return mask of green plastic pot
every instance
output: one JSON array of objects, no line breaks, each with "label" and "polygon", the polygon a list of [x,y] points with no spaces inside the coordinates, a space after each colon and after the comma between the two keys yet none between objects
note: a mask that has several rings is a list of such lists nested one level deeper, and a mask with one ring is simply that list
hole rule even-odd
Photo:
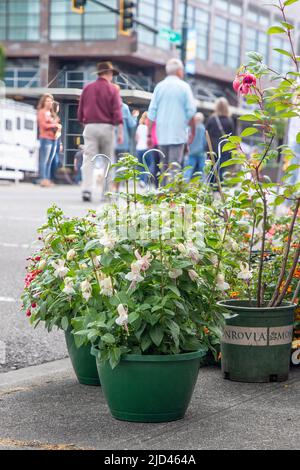
[{"label": "green plastic pot", "polygon": [[66,343],[68,351],[73,368],[80,384],[98,386],[100,385],[99,377],[96,364],[96,359],[91,353],[91,345],[84,345],[77,349],[75,342],[74,337],[70,330],[65,332]]},{"label": "green plastic pot", "polygon": [[222,370],[225,379],[243,382],[278,382],[287,380],[289,372],[295,305],[288,303],[279,307],[266,308],[258,308],[248,301],[234,300],[229,300],[217,303],[228,310],[228,315],[225,316],[225,325],[221,342]]},{"label": "green plastic pot", "polygon": [[117,366],[113,370],[107,362],[100,362],[97,357],[97,365],[103,392],[113,417],[119,420],[138,422],[165,422],[177,420],[183,418],[189,404],[197,379],[200,362],[204,352],[198,351],[194,352],[175,355],[125,355]]}]

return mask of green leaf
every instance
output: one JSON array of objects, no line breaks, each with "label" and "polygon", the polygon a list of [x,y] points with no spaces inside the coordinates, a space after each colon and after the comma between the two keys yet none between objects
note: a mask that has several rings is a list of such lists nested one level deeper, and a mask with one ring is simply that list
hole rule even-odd
[{"label": "green leaf", "polygon": [[276,51],[281,54],[287,56],[291,58],[293,57],[291,53],[283,49],[275,48],[272,50]]},{"label": "green leaf", "polygon": [[157,347],[160,346],[164,336],[164,331],[162,327],[158,324],[157,324],[150,329],[149,333],[150,337],[153,342]]},{"label": "green leaf", "polygon": [[120,361],[121,355],[121,351],[119,348],[115,347],[110,350],[109,356],[109,360],[111,368],[113,369],[117,366]]},{"label": "green leaf", "polygon": [[244,129],[245,130],[241,133],[241,137],[247,137],[255,134],[258,133],[258,129],[256,128],[251,127]]},{"label": "green leaf", "polygon": [[151,344],[151,339],[148,334],[146,334],[142,336],[141,343],[141,348],[143,352],[147,350]]},{"label": "green leaf", "polygon": [[65,315],[61,320],[61,326],[64,331],[66,331],[68,329],[69,323],[68,319]]},{"label": "green leaf", "polygon": [[166,288],[172,291],[177,297],[181,297],[181,295],[179,290],[175,285],[169,284],[171,285],[167,285]]},{"label": "green leaf", "polygon": [[98,240],[90,240],[85,246],[84,250],[85,254],[86,252],[95,250],[96,248],[100,248],[100,244]]},{"label": "green leaf", "polygon": [[286,30],[285,29],[278,26],[273,26],[268,29],[267,34],[271,35],[274,34],[281,34],[286,33]]},{"label": "green leaf", "polygon": [[293,4],[299,1],[297,0],[287,0],[284,2],[284,6],[288,6]]},{"label": "green leaf", "polygon": [[109,333],[107,333],[101,337],[101,340],[106,343],[111,344],[115,343],[115,339],[113,335]]},{"label": "green leaf", "polygon": [[299,132],[296,137],[296,140],[297,144],[300,144],[300,132]]},{"label": "green leaf", "polygon": [[128,323],[131,324],[139,318],[139,313],[137,312],[133,312],[129,314],[128,319]]},{"label": "green leaf", "polygon": [[233,143],[229,142],[225,144],[222,148],[222,149],[225,153],[225,151],[235,150],[237,147],[237,145]]},{"label": "green leaf", "polygon": [[286,198],[282,196],[277,196],[274,202],[275,206],[278,206],[285,202]]},{"label": "green leaf", "polygon": [[285,28],[289,30],[293,30],[294,28],[294,26],[290,23],[282,21],[281,23],[283,26]]},{"label": "green leaf", "polygon": [[239,120],[244,121],[251,121],[255,122],[258,121],[257,115],[256,117],[254,114],[246,114],[242,116],[239,119]]}]

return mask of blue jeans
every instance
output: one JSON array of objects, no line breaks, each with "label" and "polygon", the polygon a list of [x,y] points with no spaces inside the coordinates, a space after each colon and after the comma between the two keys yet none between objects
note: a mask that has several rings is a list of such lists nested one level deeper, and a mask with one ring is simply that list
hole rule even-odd
[{"label": "blue jeans", "polygon": [[60,138],[54,141],[53,142],[53,147],[50,159],[50,178],[48,179],[54,180],[56,176],[56,172],[59,166],[59,152],[61,143],[61,139]]},{"label": "blue jeans", "polygon": [[[145,162],[149,169],[151,174],[154,175],[155,173],[155,160],[153,156],[152,152],[146,155]],[[138,150],[137,153],[137,157],[139,161],[139,163],[144,164],[143,160],[143,156],[147,150],[147,149],[143,150]],[[143,174],[138,178],[146,183],[147,183],[150,177],[149,175]],[[148,170],[141,167],[140,167],[138,168],[140,172],[145,172]],[[153,179],[152,177],[151,180]]]},{"label": "blue jeans", "polygon": [[40,139],[39,160],[39,176],[41,180],[46,179],[50,179],[50,172],[53,152],[54,150],[54,145],[55,141],[49,139],[42,138]]},{"label": "blue jeans", "polygon": [[186,167],[191,167],[186,170],[184,174],[185,179],[188,183],[192,178],[194,174],[195,173],[202,173],[202,179],[203,181],[203,177],[205,165],[205,157],[204,153],[199,155],[189,155],[186,162]]}]

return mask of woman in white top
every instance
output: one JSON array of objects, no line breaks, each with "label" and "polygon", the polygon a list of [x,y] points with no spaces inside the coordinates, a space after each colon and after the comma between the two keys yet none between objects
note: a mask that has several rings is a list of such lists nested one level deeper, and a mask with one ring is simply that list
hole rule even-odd
[{"label": "woman in white top", "polygon": [[[141,117],[136,131],[136,135],[135,137],[136,143],[137,157],[139,161],[139,163],[143,164],[143,157],[144,153],[148,150],[147,139],[148,134],[147,119],[147,112],[144,112]],[[143,175],[140,175],[140,181],[144,183],[146,183],[148,178],[149,177],[145,174],[141,174]],[[147,171],[141,167],[140,167],[139,166],[139,171]],[[148,160],[147,155],[146,160],[147,165],[148,163],[147,159]]]}]

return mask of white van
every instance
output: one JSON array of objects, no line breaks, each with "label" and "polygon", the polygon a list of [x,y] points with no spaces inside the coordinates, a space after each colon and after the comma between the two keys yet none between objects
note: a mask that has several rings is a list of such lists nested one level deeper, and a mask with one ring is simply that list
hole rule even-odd
[{"label": "white van", "polygon": [[33,175],[38,173],[38,156],[39,142],[37,136],[37,112],[33,106],[2,98],[0,101],[0,178],[5,179],[23,179],[26,172]]}]

